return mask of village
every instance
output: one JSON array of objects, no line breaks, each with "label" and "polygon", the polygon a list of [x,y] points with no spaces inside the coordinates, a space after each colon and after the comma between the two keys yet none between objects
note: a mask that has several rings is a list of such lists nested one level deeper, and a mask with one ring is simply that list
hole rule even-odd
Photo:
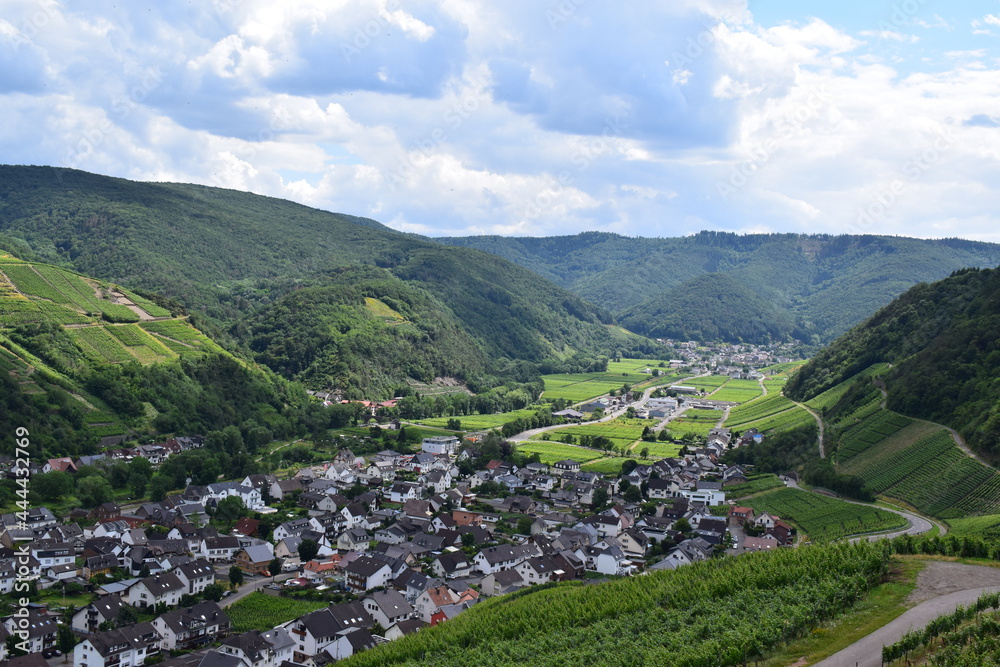
[{"label": "village", "polygon": [[[60,518],[44,507],[31,508],[25,516],[3,515],[0,537],[0,593],[14,599],[15,582],[25,578],[22,553],[27,553],[32,589],[91,593],[94,600],[82,607],[57,609],[35,602],[5,618],[0,630],[0,661],[13,667],[40,667],[71,662],[76,667],[126,667],[152,663],[206,667],[277,667],[284,663],[317,667],[453,618],[484,599],[551,582],[631,576],[714,558],[777,548],[794,542],[794,528],[779,518],[726,502],[726,487],[747,482],[747,470],[721,463],[722,452],[761,439],[754,431],[736,437],[720,427],[684,456],[625,466],[617,477],[582,471],[579,461],[516,464],[482,456],[484,439],[500,439],[496,433],[424,438],[417,452],[380,451],[365,458],[345,448],[325,463],[300,468],[286,479],[267,474],[188,488],[159,502],[124,508],[113,502]],[[235,631],[226,609],[248,596],[286,597],[311,591],[330,605],[265,630]],[[176,452],[202,445],[194,436],[124,451],[157,465]],[[229,533],[220,531],[211,521],[223,506],[241,510]],[[41,470],[73,470],[94,461],[49,460]],[[26,638],[27,656],[13,649]]]}]

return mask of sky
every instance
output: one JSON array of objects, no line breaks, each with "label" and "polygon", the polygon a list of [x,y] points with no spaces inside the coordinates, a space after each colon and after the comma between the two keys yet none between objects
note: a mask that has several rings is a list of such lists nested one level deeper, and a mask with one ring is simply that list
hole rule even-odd
[{"label": "sky", "polygon": [[1000,1],[875,0],[822,3],[785,0],[689,0],[610,2],[596,0],[295,0],[101,1],[0,0],[0,163],[67,167],[138,180],[200,183],[285,198],[321,209],[370,217],[398,230],[433,236],[501,235],[554,236],[597,230],[632,236],[673,237],[706,230],[955,237],[1000,242]]}]

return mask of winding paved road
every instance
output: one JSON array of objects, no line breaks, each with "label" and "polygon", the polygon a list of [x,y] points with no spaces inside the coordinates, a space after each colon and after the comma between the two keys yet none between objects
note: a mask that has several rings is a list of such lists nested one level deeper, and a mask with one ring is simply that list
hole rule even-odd
[{"label": "winding paved road", "polygon": [[[931,620],[941,615],[953,612],[958,605],[968,605],[985,593],[1000,591],[1000,587],[992,586],[959,591],[930,599],[910,609],[891,622],[823,661],[816,663],[815,667],[881,667],[881,651],[883,646],[897,642],[908,630],[925,627]],[[984,566],[984,570],[993,570]]]}]

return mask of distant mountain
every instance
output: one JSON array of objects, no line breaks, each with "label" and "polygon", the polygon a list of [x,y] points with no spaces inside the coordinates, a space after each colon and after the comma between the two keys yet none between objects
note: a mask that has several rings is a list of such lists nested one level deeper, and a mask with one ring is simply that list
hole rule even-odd
[{"label": "distant mountain", "polygon": [[[436,239],[442,243],[478,248],[521,264],[623,319],[625,326],[641,334],[716,332],[726,340],[763,342],[776,336],[792,335],[815,344],[831,341],[916,283],[942,279],[955,270],[968,267],[993,267],[1000,264],[1000,245],[955,239],[925,240],[898,237],[779,234],[753,235],[707,232],[681,238],[628,238],[613,234],[590,232],[567,237],[523,238],[488,236]],[[724,304],[733,305],[737,299],[720,295],[712,288],[722,286],[718,279],[705,283],[694,280],[707,274],[725,274],[740,286],[740,299],[750,297],[753,309],[769,303],[762,319],[773,323],[762,327],[758,321],[741,326],[734,322],[733,313],[719,307],[718,295]],[[705,297],[700,307],[695,295]]]},{"label": "distant mountain", "polygon": [[889,363],[894,365],[886,375],[887,407],[903,414],[946,424],[958,430],[972,446],[995,460],[1000,454],[1000,342],[1000,270],[970,270],[956,272],[944,280],[931,284],[917,285],[883,308],[867,321],[851,330],[822,351],[789,380],[784,393],[796,400],[808,400],[876,363]]},{"label": "distant mountain", "polygon": [[[518,265],[479,250],[452,247],[389,229],[372,220],[325,212],[278,199],[195,185],[143,183],[56,168],[0,166],[0,244],[23,258],[47,262],[136,289],[146,289],[176,300],[231,346],[245,346],[280,371],[324,386],[348,376],[360,390],[381,393],[410,371],[423,377],[453,373],[469,383],[506,375],[510,360],[534,362],[590,354],[653,350],[653,343],[613,326],[610,314]],[[399,325],[366,313],[364,298],[379,300],[397,298],[406,323]],[[350,310],[348,329],[361,324],[361,330],[333,343],[335,332],[321,328],[346,316],[334,310]],[[330,360],[339,354],[343,363],[363,360],[363,365],[384,370],[343,373],[343,366]],[[333,347],[321,351],[314,348],[322,342]]]}]

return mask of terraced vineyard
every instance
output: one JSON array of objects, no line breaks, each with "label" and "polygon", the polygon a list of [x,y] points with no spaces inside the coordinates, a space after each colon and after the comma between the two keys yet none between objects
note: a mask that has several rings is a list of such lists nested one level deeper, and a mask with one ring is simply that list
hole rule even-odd
[{"label": "terraced vineyard", "polygon": [[749,475],[747,483],[728,486],[724,488],[727,499],[735,498],[739,498],[762,492],[784,487],[784,483],[774,474],[761,474],[757,475]]},{"label": "terraced vineyard", "polygon": [[826,410],[835,405],[847,392],[857,379],[862,378],[872,378],[887,371],[890,365],[886,363],[873,364],[872,366],[849,379],[833,387],[804,403],[815,410],[820,411]]},{"label": "terraced vineyard", "polygon": [[837,453],[838,460],[843,462],[864,452],[875,444],[888,438],[913,423],[912,419],[887,410],[877,410],[854,425],[842,431],[838,440]]},{"label": "terraced vineyard", "polygon": [[[862,455],[854,457],[840,467],[843,472],[859,475],[873,492],[901,500],[922,512],[947,519],[960,517],[1000,513],[1000,473],[969,457],[956,446],[951,436],[945,429],[926,424],[912,424],[894,435],[873,446]],[[920,433],[926,434],[915,440]]]},{"label": "terraced vineyard", "polygon": [[905,527],[908,523],[900,516],[873,506],[855,504],[798,489],[786,488],[749,498],[743,503],[759,511],[765,511],[792,522],[813,541],[828,542],[857,534],[890,530]]},{"label": "terraced vineyard", "polygon": [[726,422],[725,427],[743,429],[744,425],[796,407],[792,401],[779,394],[770,394],[732,409]]}]

